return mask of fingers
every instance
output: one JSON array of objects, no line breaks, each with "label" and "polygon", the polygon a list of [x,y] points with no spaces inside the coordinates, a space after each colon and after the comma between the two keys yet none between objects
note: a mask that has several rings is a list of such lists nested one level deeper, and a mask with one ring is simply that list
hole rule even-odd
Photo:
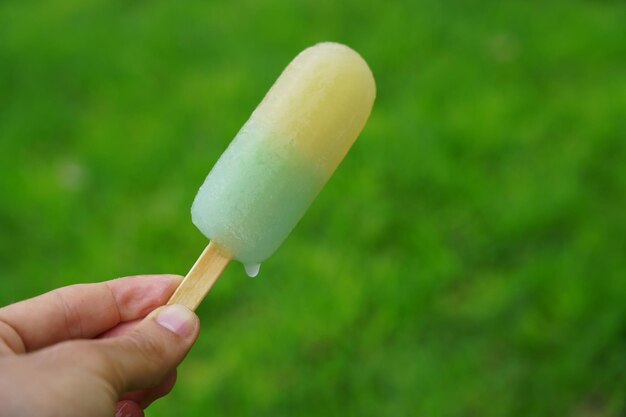
[{"label": "fingers", "polygon": [[[0,375],[0,402],[2,402],[2,393],[10,386],[18,387],[19,396],[11,396],[11,403],[5,400],[3,406],[14,404],[27,404],[34,410],[51,410],[63,403],[74,411],[61,415],[113,415],[117,403],[118,415],[141,416],[141,408],[169,391],[175,382],[175,369],[185,356],[198,336],[199,324],[197,316],[181,304],[159,308],[128,332],[116,337],[103,339],[66,341],[33,353],[0,359],[3,363]],[[127,397],[122,397],[123,393],[141,390],[145,392],[136,392]],[[23,415],[43,415],[34,411]],[[126,401],[118,405],[121,397]]]},{"label": "fingers", "polygon": [[129,321],[143,317],[151,311],[166,302],[180,282],[182,277],[171,275],[129,277],[101,283],[75,285],[59,289],[34,298],[11,305],[0,309],[0,341],[4,341],[12,350],[18,353],[36,350],[64,340],[80,338],[92,338],[124,321]]},{"label": "fingers", "polygon": [[115,338],[101,339],[90,343],[94,353],[86,365],[89,370],[97,374],[120,394],[125,392],[154,387],[158,385],[184,358],[197,337],[199,329],[199,322],[197,316],[185,307],[180,305],[171,305],[158,310],[151,314],[131,331],[121,336]]},{"label": "fingers", "polygon": [[[175,370],[167,375],[159,384],[152,388],[126,393],[122,396],[122,400],[129,400],[138,405],[143,409],[147,408],[151,403],[168,394],[173,388],[176,382],[177,374]],[[121,323],[100,336],[101,338],[118,337],[131,331],[142,320],[135,320],[133,321]],[[124,406],[124,410],[128,409],[131,405]],[[123,415],[127,415],[129,414],[125,411]]]}]

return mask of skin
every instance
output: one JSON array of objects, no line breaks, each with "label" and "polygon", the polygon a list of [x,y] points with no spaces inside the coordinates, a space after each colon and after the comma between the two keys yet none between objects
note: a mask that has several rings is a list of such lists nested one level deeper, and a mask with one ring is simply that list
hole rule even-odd
[{"label": "skin", "polygon": [[152,402],[170,392],[176,380],[176,367],[183,359],[197,338],[199,327],[198,317],[183,306],[159,307],[164,305],[180,282],[182,277],[170,275],[128,277],[95,284],[83,284],[66,287],[0,309],[0,414],[9,416],[78,417],[88,416],[101,417],[140,417]]}]

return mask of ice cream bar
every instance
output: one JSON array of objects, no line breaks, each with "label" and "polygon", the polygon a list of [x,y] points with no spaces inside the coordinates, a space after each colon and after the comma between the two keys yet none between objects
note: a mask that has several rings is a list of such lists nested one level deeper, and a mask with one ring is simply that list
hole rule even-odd
[{"label": "ice cream bar", "polygon": [[347,46],[336,43],[320,43],[301,52],[286,68],[219,159],[202,184],[192,206],[192,221],[211,241],[220,257],[239,260],[252,269],[274,253],[298,222],[346,154],[363,128],[370,114],[376,93],[373,75],[367,64],[359,54]]}]

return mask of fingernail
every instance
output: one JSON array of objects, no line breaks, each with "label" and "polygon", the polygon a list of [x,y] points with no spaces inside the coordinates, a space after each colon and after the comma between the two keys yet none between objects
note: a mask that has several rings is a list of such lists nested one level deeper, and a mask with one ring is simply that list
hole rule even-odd
[{"label": "fingernail", "polygon": [[197,320],[194,313],[183,305],[176,304],[165,307],[159,311],[156,320],[157,323],[182,337],[190,336],[195,330]]}]

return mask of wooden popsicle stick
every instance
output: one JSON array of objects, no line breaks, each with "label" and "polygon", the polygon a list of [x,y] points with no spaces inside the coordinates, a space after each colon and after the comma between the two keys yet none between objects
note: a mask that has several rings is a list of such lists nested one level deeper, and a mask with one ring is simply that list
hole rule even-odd
[{"label": "wooden popsicle stick", "polygon": [[192,310],[195,310],[224,270],[231,260],[231,257],[223,253],[215,243],[211,242],[204,250],[182,282],[167,303],[167,305],[176,304],[181,304]]}]

